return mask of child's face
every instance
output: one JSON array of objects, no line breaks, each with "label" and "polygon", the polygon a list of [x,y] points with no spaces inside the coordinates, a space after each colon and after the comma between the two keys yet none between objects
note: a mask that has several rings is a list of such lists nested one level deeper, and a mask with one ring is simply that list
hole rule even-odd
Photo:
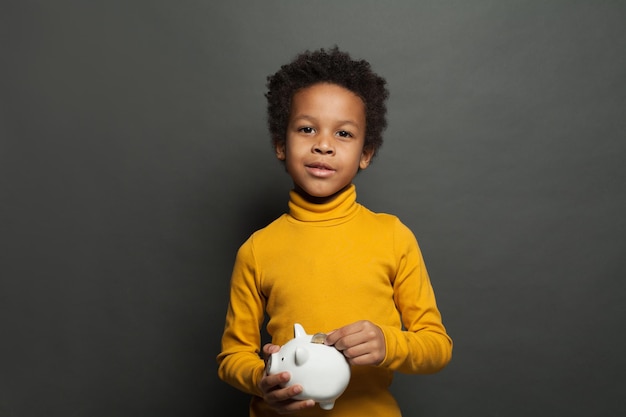
[{"label": "child's face", "polygon": [[365,106],[361,99],[352,92],[338,85],[326,83],[320,83],[298,91],[292,100],[285,144],[276,146],[277,157],[285,162],[287,171],[292,178],[296,189],[314,198],[315,201],[328,201],[352,182],[359,169],[366,169],[374,152],[364,148],[365,128],[366,130]]}]

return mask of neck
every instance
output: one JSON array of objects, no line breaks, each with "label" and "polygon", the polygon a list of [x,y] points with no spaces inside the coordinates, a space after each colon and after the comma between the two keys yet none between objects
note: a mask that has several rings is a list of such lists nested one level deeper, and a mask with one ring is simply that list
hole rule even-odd
[{"label": "neck", "polygon": [[352,184],[350,183],[335,193],[328,196],[313,196],[307,193],[301,188],[296,185],[294,189],[297,193],[307,201],[313,204],[323,204],[328,203],[336,199],[338,195],[339,195],[348,189]]}]

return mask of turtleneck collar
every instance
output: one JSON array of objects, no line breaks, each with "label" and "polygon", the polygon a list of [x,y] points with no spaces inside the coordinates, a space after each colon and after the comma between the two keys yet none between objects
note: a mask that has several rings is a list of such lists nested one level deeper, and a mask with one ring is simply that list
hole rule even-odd
[{"label": "turtleneck collar", "polygon": [[294,190],[290,190],[289,211],[290,216],[298,221],[316,223],[324,226],[342,223],[352,218],[359,209],[359,205],[356,201],[356,186],[352,183],[348,188],[338,195],[330,202],[319,204],[312,203],[306,200],[298,193]]}]

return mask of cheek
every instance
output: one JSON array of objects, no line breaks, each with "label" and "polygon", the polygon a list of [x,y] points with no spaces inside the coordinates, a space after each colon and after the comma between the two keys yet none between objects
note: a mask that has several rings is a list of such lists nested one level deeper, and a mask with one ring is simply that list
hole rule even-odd
[{"label": "cheek", "polygon": [[310,147],[302,143],[297,144],[293,144],[286,146],[285,153],[285,157],[287,161],[292,160],[299,159],[307,155],[310,151]]}]

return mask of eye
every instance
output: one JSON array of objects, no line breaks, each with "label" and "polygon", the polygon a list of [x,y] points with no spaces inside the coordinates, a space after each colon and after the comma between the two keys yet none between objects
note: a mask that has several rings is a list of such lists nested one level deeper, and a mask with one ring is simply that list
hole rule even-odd
[{"label": "eye", "polygon": [[342,131],[338,131],[337,134],[338,135],[341,137],[346,138],[350,138],[354,136],[349,132],[344,130],[340,130]]},{"label": "eye", "polygon": [[306,126],[298,129],[298,131],[303,133],[306,134],[310,134],[314,132],[314,129],[311,127]]}]

